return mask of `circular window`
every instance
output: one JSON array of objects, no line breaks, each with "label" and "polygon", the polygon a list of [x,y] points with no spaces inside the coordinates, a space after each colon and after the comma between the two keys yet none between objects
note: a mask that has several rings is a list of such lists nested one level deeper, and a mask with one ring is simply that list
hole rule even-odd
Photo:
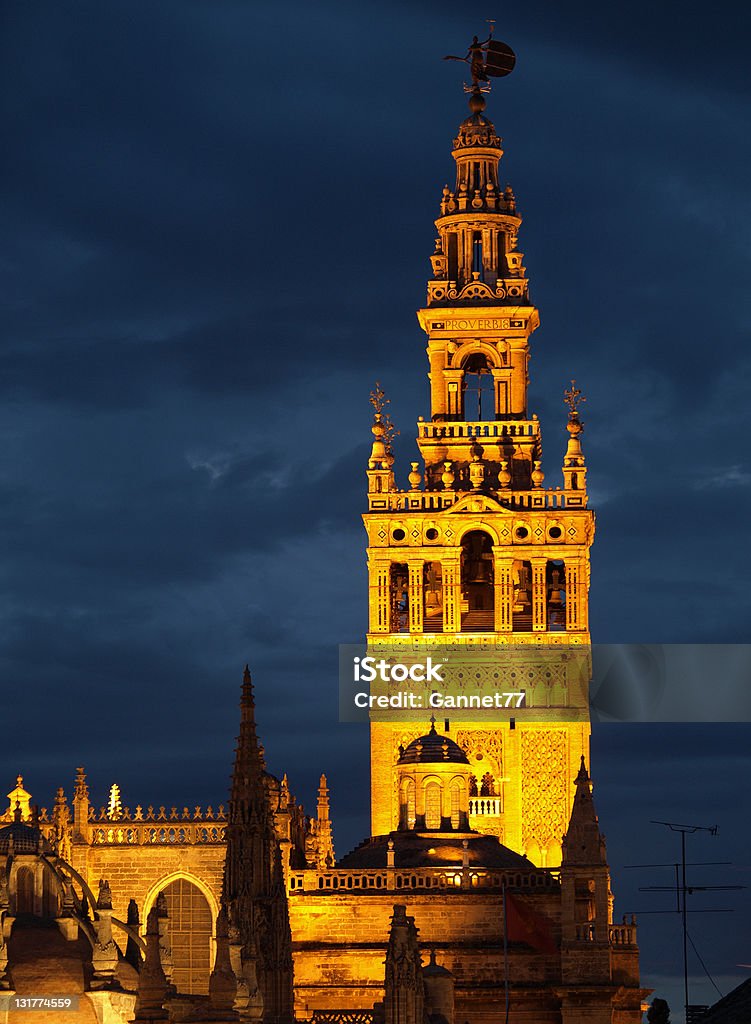
[{"label": "circular window", "polygon": [[426,529],[425,535],[427,540],[433,541],[437,539],[439,534],[437,529],[433,528]]},{"label": "circular window", "polygon": [[562,535],[562,529],[557,526],[551,526],[548,531],[549,535],[552,539],[559,539]]},{"label": "circular window", "polygon": [[526,539],[529,535],[529,530],[524,526],[518,526],[515,530],[515,534],[516,538],[522,540]]},{"label": "circular window", "polygon": [[404,530],[400,528],[393,529],[392,536],[395,541],[400,541],[404,540],[406,535]]}]

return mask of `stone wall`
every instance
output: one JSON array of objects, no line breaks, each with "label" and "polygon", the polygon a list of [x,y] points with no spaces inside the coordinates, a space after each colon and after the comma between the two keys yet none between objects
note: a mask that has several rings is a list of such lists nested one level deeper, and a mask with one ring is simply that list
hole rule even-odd
[{"label": "stone wall", "polygon": [[[474,1022],[497,1021],[505,1003],[502,902],[501,893],[434,892],[428,893],[321,893],[309,892],[293,893],[289,900],[295,967],[296,1015],[308,1018],[313,1009],[368,1009],[383,998],[385,952],[394,902],[404,902],[419,931],[419,940],[426,964],[430,949],[435,949],[438,963],[455,974],[457,1020]],[[555,984],[560,978],[559,958],[533,952],[526,945],[509,944],[510,971],[516,986]],[[536,1024],[560,1023],[560,1017],[547,1003],[550,994],[540,991],[533,1000]],[[560,899],[553,893],[535,896],[534,907],[556,922],[560,916]]]}]

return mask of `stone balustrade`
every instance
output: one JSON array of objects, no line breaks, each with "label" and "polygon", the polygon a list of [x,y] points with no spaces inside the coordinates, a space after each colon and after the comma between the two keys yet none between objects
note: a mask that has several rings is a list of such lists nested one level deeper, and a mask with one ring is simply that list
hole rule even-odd
[{"label": "stone balustrade", "polygon": [[480,797],[471,797],[469,800],[469,812],[470,816],[498,816],[502,813],[501,798],[497,796],[482,796]]},{"label": "stone balustrade", "polygon": [[355,890],[361,892],[401,892],[440,889],[502,890],[504,886],[510,889],[521,891],[557,889],[559,885],[557,872],[545,869],[537,869],[525,872],[467,868],[457,866],[453,868],[424,868],[406,869],[392,868],[315,870],[291,871],[289,878],[289,895],[306,892],[346,892]]}]

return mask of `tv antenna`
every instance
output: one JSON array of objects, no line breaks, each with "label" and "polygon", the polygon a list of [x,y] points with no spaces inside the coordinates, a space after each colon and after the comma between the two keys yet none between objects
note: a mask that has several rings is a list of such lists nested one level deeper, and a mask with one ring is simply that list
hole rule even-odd
[{"label": "tv antenna", "polygon": [[[651,823],[662,825],[681,835],[681,863],[663,864],[627,865],[631,868],[664,867],[673,868],[675,872],[675,881],[674,885],[640,887],[638,891],[649,892],[676,892],[676,908],[672,911],[648,911],[644,913],[680,913],[682,922],[684,984],[684,1008],[687,1020],[689,1019],[688,944],[690,940],[700,962],[704,965],[688,932],[688,914],[687,897],[697,892],[741,890],[745,886],[711,886],[691,884],[687,881],[686,866],[708,866],[725,865],[731,862],[686,862],[686,836],[700,832],[706,832],[715,837],[718,833],[718,825],[707,826],[652,820]],[[722,913],[733,912],[731,908],[719,908],[715,909],[691,911],[695,913]],[[703,968],[714,985],[707,969]]]}]

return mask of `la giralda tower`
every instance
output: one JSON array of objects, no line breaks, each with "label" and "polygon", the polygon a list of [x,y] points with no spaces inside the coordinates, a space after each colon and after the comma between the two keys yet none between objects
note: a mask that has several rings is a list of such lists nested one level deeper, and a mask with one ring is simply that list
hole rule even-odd
[{"label": "la giralda tower", "polygon": [[[427,731],[432,713],[435,731],[459,743],[474,769],[469,798],[470,828],[493,835],[540,866],[557,866],[561,859],[561,839],[568,825],[581,756],[589,762],[589,716],[586,696],[590,670],[590,637],[588,628],[589,550],[594,534],[594,515],[588,506],[578,389],[572,384],[566,392],[568,439],[560,478],[550,487],[543,472],[541,423],[528,404],[530,341],[539,324],[517,238],[522,221],[512,189],[501,184],[502,141],[485,112],[485,99],[477,86],[470,95],[470,115],[462,122],[452,146],[457,178],[441,195],[426,303],[416,316],[427,338],[431,413],[416,424],[420,460],[412,463],[406,490],[396,486],[388,415],[380,388],[374,392],[373,448],[368,465],[368,502],[369,652],[405,661],[447,658],[440,683],[410,684],[423,710],[384,713],[371,719],[372,833],[380,836],[421,815],[450,818],[457,795],[434,786],[433,794],[400,788],[395,770],[400,748]],[[447,696],[491,695],[517,692],[506,707],[456,715]]]}]

